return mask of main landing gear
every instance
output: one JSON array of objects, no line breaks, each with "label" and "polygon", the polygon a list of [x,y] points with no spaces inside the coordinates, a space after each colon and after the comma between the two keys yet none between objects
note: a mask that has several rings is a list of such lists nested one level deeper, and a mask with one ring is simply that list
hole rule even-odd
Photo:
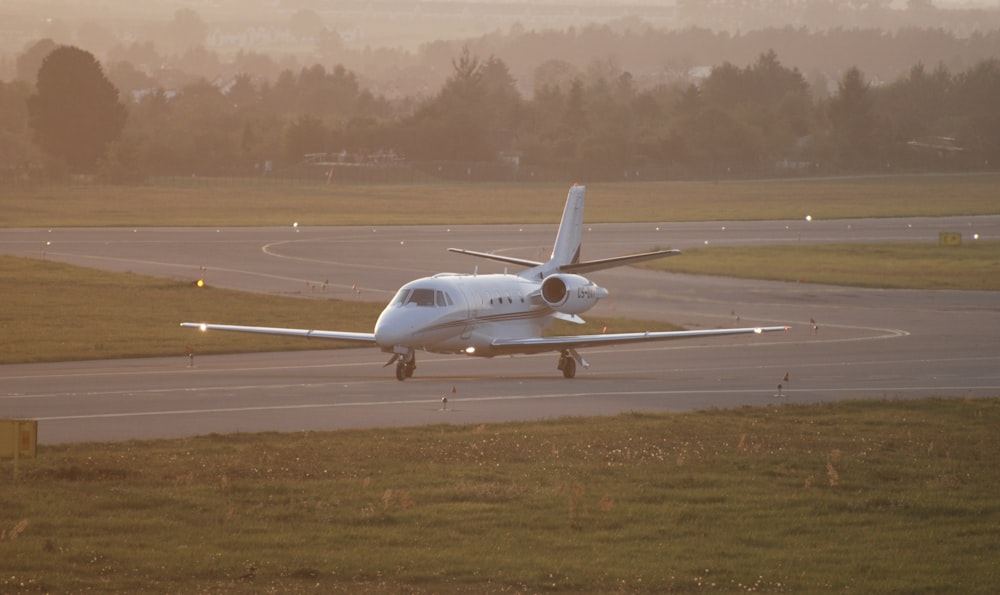
[{"label": "main landing gear", "polygon": [[571,379],[575,377],[578,362],[584,369],[589,367],[588,362],[582,358],[574,348],[566,348],[559,353],[561,353],[557,368],[558,370],[562,371],[564,378]]},{"label": "main landing gear", "polygon": [[576,371],[576,362],[573,356],[568,352],[564,351],[561,355],[557,367],[557,369],[562,371],[564,378],[571,379],[575,377]]}]

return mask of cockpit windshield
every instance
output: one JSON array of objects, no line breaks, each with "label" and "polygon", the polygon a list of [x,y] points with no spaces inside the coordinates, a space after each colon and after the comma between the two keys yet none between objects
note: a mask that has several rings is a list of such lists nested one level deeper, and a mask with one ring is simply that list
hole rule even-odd
[{"label": "cockpit windshield", "polygon": [[448,292],[426,288],[403,288],[397,293],[392,302],[393,306],[409,306],[413,305],[421,307],[443,307],[455,305],[452,299]]}]

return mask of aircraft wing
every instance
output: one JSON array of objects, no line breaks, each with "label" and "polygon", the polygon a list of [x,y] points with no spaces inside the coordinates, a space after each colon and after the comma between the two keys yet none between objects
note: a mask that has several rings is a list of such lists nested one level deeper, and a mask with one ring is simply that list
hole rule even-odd
[{"label": "aircraft wing", "polygon": [[194,328],[204,331],[212,330],[241,332],[276,335],[334,340],[352,341],[371,345],[375,345],[375,338],[373,333],[346,332],[287,328],[246,326],[198,323],[185,322],[180,324],[181,327]]},{"label": "aircraft wing", "polygon": [[562,265],[558,268],[560,272],[574,273],[580,273],[606,269],[633,263],[656,259],[671,256],[680,255],[682,251],[675,249],[669,249],[643,253],[575,263]]},{"label": "aircraft wing", "polygon": [[539,266],[544,263],[513,257],[490,253],[474,251],[456,248],[448,248],[448,251],[473,256],[528,267],[532,267]]},{"label": "aircraft wing", "polygon": [[[656,251],[567,264],[558,267],[559,272],[574,273],[582,273],[616,267],[629,264],[682,254],[680,250],[672,249]],[[544,263],[530,260],[490,253],[474,251],[456,248],[449,248],[448,251],[522,266],[530,268],[543,265]]]},{"label": "aircraft wing", "polygon": [[598,346],[688,338],[745,334],[760,334],[768,332],[787,331],[790,327],[780,326],[758,327],[676,331],[665,331],[565,336],[541,337],[514,339],[497,339],[492,342],[493,349],[500,352],[513,353],[531,353]]}]

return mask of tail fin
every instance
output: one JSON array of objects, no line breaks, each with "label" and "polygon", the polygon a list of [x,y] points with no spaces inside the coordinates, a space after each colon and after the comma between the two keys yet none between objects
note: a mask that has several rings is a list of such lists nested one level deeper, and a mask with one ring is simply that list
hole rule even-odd
[{"label": "tail fin", "polygon": [[585,193],[585,186],[574,185],[569,191],[550,260],[544,263],[504,255],[449,248],[450,251],[528,267],[530,267],[518,275],[525,278],[542,279],[554,273],[581,273],[605,269],[658,258],[680,254],[679,250],[667,249],[589,261],[581,261],[581,247],[583,231],[583,217]]},{"label": "tail fin", "polygon": [[582,238],[582,228],[586,186],[574,185],[569,191],[550,260],[548,265],[558,267],[579,263]]},{"label": "tail fin", "polygon": [[555,273],[582,273],[611,268],[628,264],[681,254],[679,250],[667,249],[589,261],[581,261],[581,249],[583,229],[583,217],[586,186],[574,185],[569,192],[550,260],[528,273],[539,272],[542,278]]}]

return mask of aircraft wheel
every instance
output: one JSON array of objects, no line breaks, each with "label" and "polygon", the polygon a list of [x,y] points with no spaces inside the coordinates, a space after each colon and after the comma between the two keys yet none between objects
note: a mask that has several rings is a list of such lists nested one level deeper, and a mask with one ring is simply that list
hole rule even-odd
[{"label": "aircraft wheel", "polygon": [[397,380],[402,381],[408,377],[412,376],[412,370],[408,370],[406,364],[403,362],[398,362],[396,368],[396,376]]},{"label": "aircraft wheel", "polygon": [[567,357],[564,361],[562,369],[563,374],[564,378],[571,379],[575,377],[576,367],[576,360],[572,357]]}]

